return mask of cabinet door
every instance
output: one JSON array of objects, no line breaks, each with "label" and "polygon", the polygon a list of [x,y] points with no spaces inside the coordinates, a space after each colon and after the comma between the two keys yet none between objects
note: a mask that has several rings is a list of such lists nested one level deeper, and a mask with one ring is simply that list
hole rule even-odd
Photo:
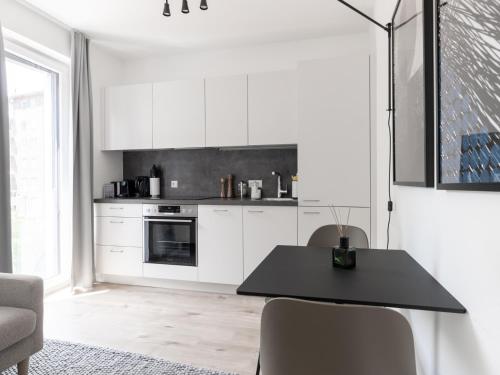
[{"label": "cabinet door", "polygon": [[244,248],[244,277],[247,278],[272,250],[278,245],[297,245],[297,207],[273,207],[249,206],[243,208]]},{"label": "cabinet door", "polygon": [[153,89],[153,148],[157,149],[166,148],[180,148],[201,147],[205,147],[205,116],[204,79],[180,81],[167,82],[154,84]]},{"label": "cabinet door", "polygon": [[370,207],[370,134],[369,111],[369,57],[356,55],[328,60],[307,62],[299,64],[299,149],[298,154],[299,184],[299,204],[307,206],[337,206]]},{"label": "cabinet door", "polygon": [[142,218],[142,204],[129,204],[107,203],[98,203],[94,205],[94,211],[96,216],[107,217],[105,216],[118,217],[131,217]]},{"label": "cabinet door", "polygon": [[243,280],[243,248],[242,225],[242,210],[241,206],[199,206],[198,213],[198,271],[199,281],[226,284],[239,285]]},{"label": "cabinet door", "polygon": [[109,217],[95,217],[95,234],[96,244],[106,246],[137,247],[143,247],[142,236],[142,218]]},{"label": "cabinet door", "polygon": [[248,145],[247,106],[247,75],[240,75],[226,77],[206,78],[206,147],[235,146],[243,146]]},{"label": "cabinet door", "polygon": [[135,85],[111,87],[105,89],[105,120],[104,141],[103,150],[152,149],[152,84],[141,84]]},{"label": "cabinet door", "polygon": [[97,246],[96,247],[96,265],[97,273],[102,274],[141,277],[143,276],[142,272],[143,260],[142,248],[136,247]]},{"label": "cabinet door", "polygon": [[254,145],[296,144],[298,139],[298,115],[297,111],[298,99],[297,71],[281,71],[279,72],[249,74],[248,79],[249,144]]},{"label": "cabinet door", "polygon": [[[325,225],[335,224],[336,222],[329,208],[327,207],[299,207],[298,212],[298,244],[305,247],[314,231]],[[364,230],[369,240],[371,235],[370,226],[370,208],[351,208],[349,223],[349,225],[356,226]],[[344,207],[336,207],[337,213],[341,213],[344,222],[348,215],[348,208]]]}]

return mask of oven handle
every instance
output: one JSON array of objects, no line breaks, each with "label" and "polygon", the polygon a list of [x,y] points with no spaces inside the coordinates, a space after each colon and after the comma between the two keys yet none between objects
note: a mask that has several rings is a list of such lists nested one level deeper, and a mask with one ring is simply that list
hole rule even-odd
[{"label": "oven handle", "polygon": [[144,218],[144,221],[147,222],[163,222],[180,223],[192,223],[196,220],[175,219],[150,219]]}]

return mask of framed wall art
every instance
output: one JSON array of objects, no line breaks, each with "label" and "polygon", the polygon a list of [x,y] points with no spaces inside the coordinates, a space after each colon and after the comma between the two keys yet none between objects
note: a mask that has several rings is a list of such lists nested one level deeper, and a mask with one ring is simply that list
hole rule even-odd
[{"label": "framed wall art", "polygon": [[394,109],[393,124],[393,176],[395,185],[401,185],[427,187],[434,187],[434,80],[434,6],[432,1],[422,0],[399,0],[392,21],[393,28],[392,39],[392,59],[393,105]]},{"label": "framed wall art", "polygon": [[438,110],[437,143],[438,189],[446,189],[500,191],[500,7],[497,0],[447,0],[437,0],[437,15],[438,37],[437,52]]}]

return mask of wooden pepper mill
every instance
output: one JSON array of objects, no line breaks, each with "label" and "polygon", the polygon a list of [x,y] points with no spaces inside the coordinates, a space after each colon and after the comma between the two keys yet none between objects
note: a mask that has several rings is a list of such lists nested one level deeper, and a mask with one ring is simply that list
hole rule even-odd
[{"label": "wooden pepper mill", "polygon": [[225,184],[226,186],[226,181],[224,177],[223,176],[220,180],[220,198],[222,198],[222,199],[226,198],[226,189]]},{"label": "wooden pepper mill", "polygon": [[233,192],[233,177],[232,175],[228,175],[227,178],[227,193],[226,197],[228,198],[232,198],[234,197]]}]

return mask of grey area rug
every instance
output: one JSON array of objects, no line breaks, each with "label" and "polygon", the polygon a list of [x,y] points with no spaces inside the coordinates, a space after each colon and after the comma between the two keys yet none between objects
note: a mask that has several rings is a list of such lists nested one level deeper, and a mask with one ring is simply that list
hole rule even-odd
[{"label": "grey area rug", "polygon": [[[235,375],[222,372],[196,368],[186,365],[171,362],[137,354],[85,345],[52,340],[45,340],[43,350],[32,357],[30,361],[30,375],[58,375],[62,374],[95,375],[127,375],[131,374],[144,375]],[[17,375],[17,369],[12,368],[1,373],[5,375]]]}]

